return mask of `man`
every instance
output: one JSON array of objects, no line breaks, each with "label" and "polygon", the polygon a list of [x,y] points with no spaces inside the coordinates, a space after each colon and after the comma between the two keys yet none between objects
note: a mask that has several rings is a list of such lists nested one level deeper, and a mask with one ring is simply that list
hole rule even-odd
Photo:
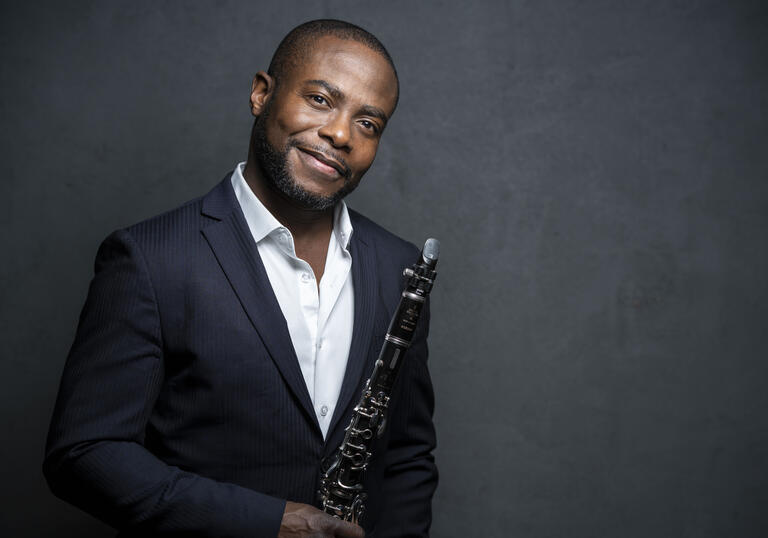
[{"label": "man", "polygon": [[[94,276],[64,372],[49,435],[44,471],[53,492],[121,530],[119,536],[364,536],[360,527],[331,518],[316,508],[320,468],[339,445],[362,386],[371,369],[402,288],[401,270],[416,260],[418,250],[347,208],[341,199],[355,188],[374,159],[379,141],[398,100],[398,78],[389,55],[374,36],[355,26],[337,20],[311,21],[292,30],[279,46],[267,72],[256,73],[249,101],[254,122],[248,156],[208,194],[177,209],[110,235],[99,248]],[[432,422],[433,395],[426,363],[427,310],[393,392],[387,430],[376,441],[364,488],[369,493],[363,525],[371,536],[427,536],[431,519],[430,501],[438,479],[431,452],[436,442]]]}]

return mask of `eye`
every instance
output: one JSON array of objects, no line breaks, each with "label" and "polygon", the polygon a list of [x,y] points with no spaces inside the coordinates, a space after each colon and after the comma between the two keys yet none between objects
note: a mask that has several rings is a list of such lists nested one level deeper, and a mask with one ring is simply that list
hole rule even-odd
[{"label": "eye", "polygon": [[360,123],[366,130],[376,133],[378,133],[378,129],[377,125],[370,121],[366,120],[361,120]]},{"label": "eye", "polygon": [[327,105],[328,101],[322,96],[317,94],[314,94],[309,96],[312,101],[320,105]]}]

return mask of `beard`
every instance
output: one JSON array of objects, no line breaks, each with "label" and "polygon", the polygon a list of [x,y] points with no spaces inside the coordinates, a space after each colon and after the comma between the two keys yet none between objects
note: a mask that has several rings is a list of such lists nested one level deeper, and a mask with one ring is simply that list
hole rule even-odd
[{"label": "beard", "polygon": [[289,139],[285,147],[281,150],[273,146],[267,139],[265,125],[271,106],[271,99],[262,113],[256,120],[254,126],[253,138],[254,150],[257,162],[270,186],[298,205],[305,209],[318,210],[325,210],[333,207],[341,200],[355,189],[359,183],[352,181],[350,170],[342,159],[336,159],[344,165],[343,184],[336,192],[328,195],[323,195],[309,191],[302,186],[292,174],[287,165],[287,158],[289,150],[298,146],[302,146],[323,153],[327,153],[324,149],[310,144],[302,143],[294,139]]}]

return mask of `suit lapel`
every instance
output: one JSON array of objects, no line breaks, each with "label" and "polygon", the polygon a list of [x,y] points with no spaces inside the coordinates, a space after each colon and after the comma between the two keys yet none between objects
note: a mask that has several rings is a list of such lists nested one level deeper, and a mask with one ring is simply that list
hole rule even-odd
[{"label": "suit lapel", "polygon": [[371,373],[365,370],[372,368],[373,362],[370,358],[370,354],[378,294],[378,273],[374,250],[364,241],[362,230],[355,227],[350,243],[350,253],[352,257],[352,272],[354,292],[354,318],[352,339],[344,378],[333,416],[328,431],[326,443],[330,442],[335,429],[350,403],[360,395],[362,376]]},{"label": "suit lapel", "polygon": [[203,213],[218,220],[201,229],[252,324],[257,331],[285,381],[316,428],[318,435],[320,430],[284,317],[273,291],[257,248],[232,189],[229,174],[203,200]]}]

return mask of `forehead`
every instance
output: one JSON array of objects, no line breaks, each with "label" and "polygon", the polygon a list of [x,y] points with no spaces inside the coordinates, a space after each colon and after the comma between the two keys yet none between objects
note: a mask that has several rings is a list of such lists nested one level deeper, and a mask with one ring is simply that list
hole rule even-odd
[{"label": "forehead", "polygon": [[346,99],[381,108],[391,115],[395,105],[397,94],[397,82],[392,68],[382,55],[363,44],[352,40],[345,40],[331,36],[323,36],[310,43],[308,51],[304,54],[302,60],[291,69],[287,78],[292,86],[301,85],[310,80],[322,80],[340,89]]}]

